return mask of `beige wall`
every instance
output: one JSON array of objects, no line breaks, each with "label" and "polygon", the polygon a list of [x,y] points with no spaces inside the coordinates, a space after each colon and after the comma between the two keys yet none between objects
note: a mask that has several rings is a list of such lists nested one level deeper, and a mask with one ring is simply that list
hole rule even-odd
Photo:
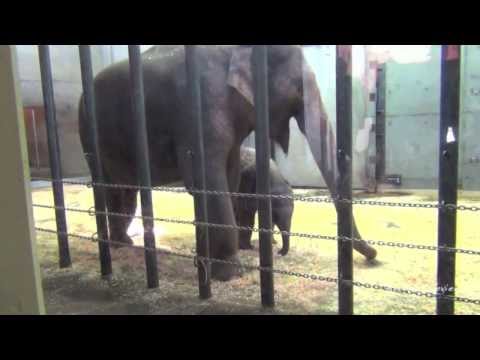
[{"label": "beige wall", "polygon": [[0,188],[0,226],[2,230],[0,236],[0,314],[41,314],[45,313],[39,266],[36,255],[36,245],[34,240],[33,219],[30,192],[30,186],[25,133],[18,80],[16,74],[15,47],[2,45],[0,49],[0,162],[2,166],[2,182]]}]

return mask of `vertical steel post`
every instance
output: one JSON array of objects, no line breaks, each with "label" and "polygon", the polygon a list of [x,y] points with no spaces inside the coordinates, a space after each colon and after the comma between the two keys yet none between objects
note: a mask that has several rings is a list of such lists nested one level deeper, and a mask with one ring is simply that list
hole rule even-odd
[{"label": "vertical steel post", "polygon": [[33,109],[31,109],[32,117],[32,126],[34,138],[35,154],[35,158],[36,168],[39,169],[40,169],[40,159],[38,139],[37,122],[36,124],[35,110]]},{"label": "vertical steel post", "polygon": [[382,183],[385,175],[386,143],[386,102],[386,67],[384,64],[378,66],[377,72],[376,93],[376,119],[375,123],[376,149],[376,163],[375,176],[377,184]]},{"label": "vertical steel post", "polygon": [[338,267],[339,315],[353,315],[353,242],[344,238],[352,238],[353,219],[351,199],[352,199],[352,45],[337,45],[336,50],[336,64],[337,128],[337,153],[339,176],[337,184],[337,193],[339,198],[346,201],[339,202],[337,214],[338,218]]},{"label": "vertical steel post", "polygon": [[[270,194],[270,148],[271,144],[269,134],[269,111],[268,76],[268,55],[267,46],[263,45],[255,45],[253,51],[252,60],[254,80],[254,96],[256,119],[255,137],[256,155],[257,187],[257,194]],[[272,307],[275,305],[274,298],[274,284],[273,273],[270,271],[260,271],[261,297],[262,305],[266,307]],[[272,234],[267,232],[260,232],[259,237],[260,267],[273,268],[272,239]],[[262,229],[272,230],[272,221],[271,198],[265,199],[258,199],[259,226]]]},{"label": "vertical steel post", "polygon": [[[190,99],[190,113],[192,124],[195,128],[193,141],[194,147],[192,153],[193,185],[196,190],[206,190],[204,140],[202,117],[201,88],[201,79],[198,68],[197,49],[195,45],[186,45],[185,50],[187,81]],[[200,299],[207,299],[211,297],[210,275],[211,265],[210,261],[199,261],[198,266],[199,293]],[[209,234],[208,227],[196,225],[196,251],[198,256],[204,258],[209,258]],[[195,221],[206,223],[208,218],[207,198],[205,193],[194,193]]]},{"label": "vertical steel post", "polygon": [[[101,164],[100,152],[99,148],[98,137],[95,101],[95,96],[93,80],[93,72],[90,45],[80,45],[79,50],[82,80],[84,109],[87,117],[88,131],[88,136],[91,140],[91,149],[92,153],[86,154],[91,165],[93,182],[100,183],[104,183],[103,170]],[[107,212],[106,206],[105,187],[93,187],[94,200],[95,204],[97,230],[98,234],[101,239],[109,239],[107,220],[107,216],[103,214],[99,214],[99,212]],[[107,278],[111,276],[112,272],[111,256],[110,251],[109,244],[102,242],[98,242],[101,271],[102,277]]]},{"label": "vertical steel post", "polygon": [[[141,187],[151,188],[151,178],[148,141],[146,121],[143,78],[143,72],[141,54],[139,45],[128,45],[129,54],[130,76],[132,100],[134,128],[136,149],[136,167],[138,183]],[[143,189],[140,191],[144,233],[144,243],[145,247],[151,250],[145,249],[145,257],[147,276],[147,283],[149,288],[157,288],[159,284],[157,262],[157,255],[155,249],[154,223],[153,216],[152,195],[150,189]]]},{"label": "vertical steel post", "polygon": [[50,163],[54,201],[55,206],[56,222],[58,235],[59,257],[59,264],[60,268],[71,267],[71,261],[68,240],[64,196],[61,165],[60,151],[57,126],[52,73],[51,66],[50,54],[48,45],[40,45],[38,48],[39,54],[41,77],[43,95],[46,121],[47,125],[47,133]]},{"label": "vertical steel post", "polygon": [[[458,164],[459,124],[461,45],[443,45],[441,61],[441,99],[439,155],[439,204],[457,205]],[[455,252],[440,251],[438,252],[437,271],[437,293],[448,296],[455,296]],[[456,211],[439,207],[438,216],[438,246],[455,248],[456,244]],[[454,315],[454,301],[450,299],[437,298],[437,315]]]}]

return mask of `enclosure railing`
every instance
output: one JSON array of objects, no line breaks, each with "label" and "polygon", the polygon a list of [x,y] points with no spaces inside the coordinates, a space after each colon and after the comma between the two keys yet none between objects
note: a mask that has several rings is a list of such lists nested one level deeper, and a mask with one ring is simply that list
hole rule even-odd
[{"label": "enclosure railing", "polygon": [[[36,227],[37,231],[58,235],[60,266],[65,267],[71,264],[68,248],[68,237],[98,242],[102,277],[109,277],[112,272],[109,245],[118,243],[108,237],[107,217],[132,217],[128,214],[108,212],[105,203],[105,187],[112,187],[141,190],[142,216],[133,216],[144,221],[144,246],[128,245],[129,247],[144,249],[148,287],[153,288],[159,286],[157,252],[192,259],[197,266],[200,298],[205,299],[211,297],[210,268],[211,263],[223,263],[260,271],[262,306],[275,306],[273,273],[338,284],[339,314],[354,314],[353,286],[405,294],[437,298],[437,314],[453,314],[455,301],[480,305],[480,300],[454,296],[455,254],[480,255],[480,250],[456,248],[456,214],[457,210],[478,212],[480,208],[473,206],[457,205],[458,135],[460,63],[460,45],[442,45],[442,66],[439,195],[439,202],[435,204],[371,201],[352,198],[352,71],[351,45],[337,45],[337,157],[339,173],[336,197],[319,197],[271,195],[269,174],[270,144],[269,146],[268,50],[265,45],[254,45],[252,62],[253,66],[256,124],[257,174],[258,178],[256,195],[205,190],[205,166],[201,100],[201,80],[195,45],[185,45],[186,66],[192,124],[195,128],[196,137],[193,148],[189,150],[194,177],[193,189],[161,187],[152,187],[150,177],[143,88],[143,73],[139,46],[129,45],[131,88],[134,107],[136,148],[139,185],[104,184],[99,152],[90,46],[80,46],[82,81],[84,92],[83,99],[89,124],[89,135],[93,142],[93,153],[86,156],[93,165],[92,182],[62,180],[48,45],[39,47],[48,132],[54,194],[54,205],[34,204],[37,208],[55,209],[57,230]],[[372,245],[434,251],[438,252],[437,292],[428,292],[353,281],[353,242],[364,242]],[[387,206],[438,209],[438,246],[430,246],[405,243],[357,239],[352,236],[352,205]],[[338,241],[338,277],[334,278],[273,268],[272,234],[283,234],[313,239]],[[288,198],[296,201],[334,203],[338,209],[338,236],[277,231],[272,229],[271,198]],[[209,253],[209,232],[210,228],[227,228],[237,230],[251,230],[260,234],[260,266],[253,266],[212,258]],[[252,197],[259,200],[259,228],[209,223],[206,196]],[[154,221],[188,224],[196,227],[196,254],[156,249],[153,228]],[[193,221],[154,217],[151,191],[187,193],[194,195],[195,217]],[[89,210],[67,208],[63,202],[63,184],[85,185],[93,188],[95,207]],[[66,211],[86,213],[96,217],[97,233],[90,236],[69,233],[66,227]]]},{"label": "enclosure railing", "polygon": [[[98,141],[96,113],[95,112],[95,101],[93,81],[93,72],[90,48],[87,46],[79,46],[79,51],[81,68],[83,92],[83,97],[87,119],[87,129],[88,135],[94,145],[94,154],[86,154],[87,161],[91,162],[92,178],[95,181],[104,182],[103,172],[100,160]],[[98,243],[99,248],[100,266],[101,273],[104,278],[109,278],[112,272],[111,256],[108,244],[104,243]],[[97,187],[93,187],[95,208],[97,212],[106,211],[106,199],[105,188]],[[107,216],[99,214],[96,217],[97,231],[101,238],[108,239],[108,229]]]}]

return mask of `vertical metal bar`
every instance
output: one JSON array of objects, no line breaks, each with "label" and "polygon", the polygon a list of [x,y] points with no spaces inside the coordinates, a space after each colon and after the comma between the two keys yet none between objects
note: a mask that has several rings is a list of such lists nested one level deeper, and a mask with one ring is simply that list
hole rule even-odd
[{"label": "vertical metal bar", "polygon": [[39,169],[40,167],[40,157],[39,153],[38,136],[36,120],[35,114],[35,110],[31,108],[32,116],[33,133],[34,137],[35,155],[36,168]]},{"label": "vertical metal bar", "polygon": [[[206,190],[204,140],[202,117],[201,88],[199,69],[198,68],[197,50],[195,45],[186,45],[185,50],[187,79],[190,99],[190,113],[192,124],[195,128],[194,135],[194,148],[192,152],[193,184],[194,188],[198,190]],[[212,296],[211,292],[210,277],[211,264],[208,260],[204,262],[200,261],[198,267],[199,295],[201,299],[207,299]],[[196,251],[198,256],[205,258],[209,258],[210,254],[209,249],[209,233],[208,228],[196,225]],[[199,222],[207,222],[208,216],[207,199],[205,193],[194,193],[195,220]]]},{"label": "vertical metal bar", "polygon": [[[441,96],[439,166],[439,203],[457,205],[458,166],[459,122],[461,49],[460,45],[443,45],[441,63]],[[455,296],[455,252],[439,251],[437,265],[437,293],[448,296]],[[438,208],[438,246],[455,248],[456,244],[456,210]],[[437,298],[437,315],[449,315],[454,314],[454,301],[450,299]]]},{"label": "vertical metal bar", "polygon": [[[145,110],[143,75],[140,45],[128,45],[129,54],[131,87],[133,111],[133,115],[136,149],[136,164],[137,178],[140,186],[150,188],[151,186],[151,178],[148,141]],[[152,193],[150,189],[140,190],[144,232],[144,244],[146,248],[155,249],[154,223],[153,218]],[[159,285],[156,250],[145,250],[145,256],[147,276],[147,283],[149,288],[157,288]]]},{"label": "vertical metal bar", "polygon": [[377,86],[376,105],[376,123],[375,127],[376,139],[376,165],[375,174],[377,183],[382,183],[385,175],[386,145],[385,141],[386,131],[385,124],[386,126],[386,67],[384,64],[378,66],[377,73],[377,81],[376,88]]},{"label": "vertical metal bar", "polygon": [[49,47],[47,44],[38,46],[39,54],[42,87],[47,127],[47,133],[52,183],[54,203],[57,208],[55,211],[58,236],[59,254],[59,264],[60,268],[71,267],[71,261],[67,233],[67,225],[65,211],[64,193],[63,189],[60,150],[58,137],[53,84]]},{"label": "vertical metal bar", "polygon": [[[267,46],[263,45],[255,45],[253,51],[254,98],[256,117],[255,139],[256,153],[257,189],[257,194],[270,194],[270,160],[269,113],[268,74],[268,59]],[[275,305],[274,298],[274,284],[272,271],[260,271],[261,297],[262,305],[266,307],[272,307]],[[260,267],[273,268],[272,239],[272,233],[262,232],[259,235]],[[272,218],[271,199],[258,199],[259,221],[259,225],[261,229],[272,229]]]},{"label": "vertical metal bar", "polygon": [[114,50],[113,46],[115,45],[109,45],[110,47],[110,64],[112,64],[116,61],[114,61],[115,57],[114,54]]},{"label": "vertical metal bar", "polygon": [[[87,117],[88,133],[91,140],[91,153],[87,155],[91,164],[93,182],[100,183],[104,183],[103,170],[102,170],[98,139],[95,98],[93,79],[93,72],[90,45],[81,45],[79,47],[83,92],[83,97],[85,112]],[[107,212],[106,206],[105,187],[93,187],[94,200],[95,204],[97,231],[100,238],[105,239],[109,238],[107,222],[107,216],[98,212]],[[107,278],[111,276],[112,270],[111,258],[109,244],[102,242],[98,242],[101,271],[102,277]]]},{"label": "vertical metal bar", "polygon": [[337,191],[339,198],[346,201],[339,202],[337,214],[338,218],[338,267],[339,315],[353,315],[353,247],[352,241],[348,241],[343,239],[352,237],[353,224],[352,203],[351,205],[352,193],[352,45],[337,45],[336,50],[336,69],[337,73],[336,77],[337,115],[337,150],[339,177],[337,185]]}]

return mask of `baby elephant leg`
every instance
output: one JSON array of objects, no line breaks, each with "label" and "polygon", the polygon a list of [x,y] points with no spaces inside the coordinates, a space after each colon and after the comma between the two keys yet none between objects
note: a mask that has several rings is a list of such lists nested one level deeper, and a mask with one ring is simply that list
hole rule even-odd
[{"label": "baby elephant leg", "polygon": [[275,224],[279,229],[282,233],[282,242],[283,240],[282,248],[279,252],[280,255],[284,256],[288,254],[289,250],[289,245],[290,236],[286,233],[290,233],[291,227],[291,221],[293,213],[293,208],[289,207],[284,207],[275,210],[274,219]]},{"label": "baby elephant leg", "polygon": [[[255,218],[256,210],[249,208],[240,208],[237,212],[237,225],[240,227],[244,227],[253,228],[255,222]],[[252,230],[241,229],[243,230],[239,230],[239,248],[243,250],[250,250],[254,248],[252,244],[251,245]]]}]

